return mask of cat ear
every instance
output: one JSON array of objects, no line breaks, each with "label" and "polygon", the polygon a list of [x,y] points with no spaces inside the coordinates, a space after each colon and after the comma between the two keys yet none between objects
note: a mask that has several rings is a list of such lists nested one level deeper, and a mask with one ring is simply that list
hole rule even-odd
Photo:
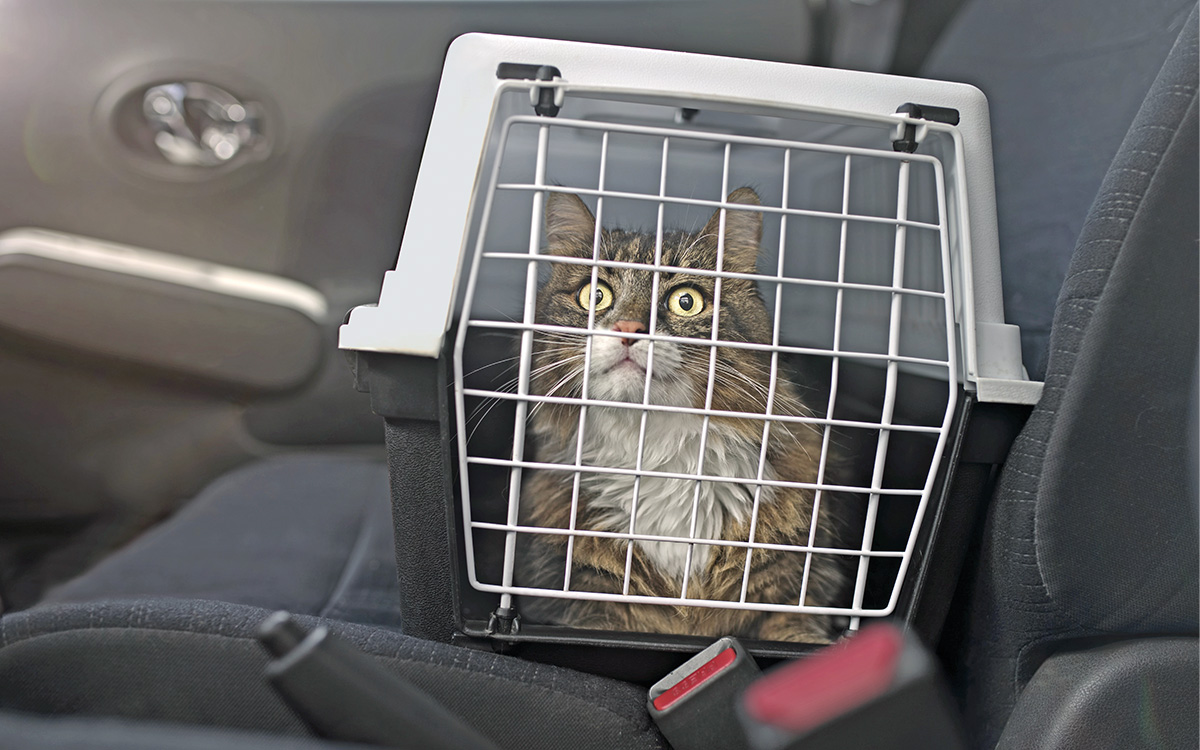
[{"label": "cat ear", "polygon": [[573,194],[550,192],[547,196],[545,208],[545,219],[549,253],[554,255],[591,256],[595,230],[595,219],[585,203],[577,196]]},{"label": "cat ear", "polygon": [[[723,270],[747,273],[755,273],[762,233],[762,214],[758,212],[726,209]],[[748,187],[743,187],[735,190],[726,198],[726,202],[750,205],[762,205],[755,191]],[[720,210],[718,209],[712,216],[702,231],[702,235],[710,235],[714,242],[718,234],[720,225]]]}]

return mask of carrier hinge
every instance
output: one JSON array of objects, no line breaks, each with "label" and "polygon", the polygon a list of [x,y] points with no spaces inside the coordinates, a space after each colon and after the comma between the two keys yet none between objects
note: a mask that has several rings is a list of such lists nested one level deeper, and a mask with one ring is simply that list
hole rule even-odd
[{"label": "carrier hinge", "polygon": [[517,610],[513,608],[500,606],[491,614],[485,631],[487,636],[500,635],[517,635],[520,630],[520,616]]},{"label": "carrier hinge", "polygon": [[[960,114],[957,109],[927,105],[920,105],[913,103],[905,103],[896,110],[897,114],[904,115],[910,118],[948,124],[958,126],[960,119]],[[895,152],[913,153],[925,136],[928,129],[924,126],[909,122],[903,122],[897,126],[896,135],[892,142],[893,148]]]},{"label": "carrier hinge", "polygon": [[[527,80],[551,83],[562,80],[562,73],[556,66],[515,63],[500,63],[496,72],[497,78]],[[556,117],[563,104],[565,93],[560,85],[535,85],[530,88],[531,105],[538,116]]]}]

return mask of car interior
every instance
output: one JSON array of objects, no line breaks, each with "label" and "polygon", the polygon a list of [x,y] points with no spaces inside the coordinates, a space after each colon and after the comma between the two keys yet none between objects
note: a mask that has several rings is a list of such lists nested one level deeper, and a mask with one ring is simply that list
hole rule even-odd
[{"label": "car interior", "polygon": [[[276,0],[11,0],[0,4],[0,174],[0,598],[0,748],[474,747],[479,748],[927,747],[1014,748],[1186,748],[1200,745],[1200,416],[1200,202],[1197,103],[1198,6],[1189,0]],[[401,250],[447,53],[454,39],[473,32],[655,49],[969,83],[988,97],[1004,322],[1018,327],[1026,378],[1043,384],[1035,405],[974,405],[972,428],[954,449],[958,477],[920,577],[925,597],[905,600],[891,621],[908,631],[902,653],[932,675],[917,704],[859,705],[837,735],[748,734],[715,724],[686,740],[647,713],[647,689],[706,646],[700,639],[581,648],[560,638],[492,639],[491,600],[461,590],[453,491],[446,489],[449,439],[418,385],[445,384],[446,371],[338,349],[351,310],[375,305]],[[755,652],[769,675],[810,662],[815,694],[842,678],[817,666],[826,650]],[[284,663],[302,641],[313,649],[308,674]]]}]

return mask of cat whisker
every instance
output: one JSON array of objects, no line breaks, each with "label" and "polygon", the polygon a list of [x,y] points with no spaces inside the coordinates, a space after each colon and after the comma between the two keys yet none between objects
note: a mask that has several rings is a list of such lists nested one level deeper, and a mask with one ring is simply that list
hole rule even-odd
[{"label": "cat whisker", "polygon": [[[757,364],[752,365],[758,378],[750,378],[746,372],[733,367],[722,360],[718,360],[716,369],[718,373],[737,379],[741,383],[749,386],[765,397],[770,397],[770,389],[763,383],[764,379],[769,382],[770,370]],[[789,394],[782,388],[777,387],[774,394],[773,404],[777,407],[782,406],[789,412],[798,412],[799,416],[815,416],[814,412],[804,402]]]},{"label": "cat whisker", "polygon": [[[512,315],[494,304],[486,306],[488,310],[499,318],[509,322],[520,322]],[[508,336],[509,334],[501,332],[497,332],[497,335]]]},{"label": "cat whisker", "polygon": [[[497,360],[493,362],[483,365],[463,374],[463,380],[480,372],[499,366],[504,363],[508,363],[516,361],[520,358],[516,356]],[[511,364],[500,369],[501,373],[513,369]]]},{"label": "cat whisker", "polygon": [[[771,401],[769,413],[783,415],[813,416],[811,410],[796,399],[777,389],[773,399],[769,389],[760,382],[718,359],[717,366],[714,370],[714,384],[732,388],[746,389],[761,396],[760,405],[764,414],[768,413],[767,402]],[[772,421],[769,430],[778,436],[785,436],[798,446],[811,458],[807,446],[799,438],[791,424]],[[823,431],[815,425],[806,424],[803,426],[816,435],[823,436]]]},{"label": "cat whisker", "polygon": [[[505,363],[511,363],[499,370],[501,372],[507,372],[513,369],[513,363],[520,361],[520,355],[516,355],[503,358],[476,368],[462,375],[464,379],[485,370],[493,368]],[[554,347],[539,350],[537,354],[542,355],[555,354],[566,351],[571,351],[573,347]],[[517,382],[515,379],[508,383],[513,384]]]},{"label": "cat whisker", "polygon": [[[467,426],[471,428],[467,438],[470,441],[491,412],[500,402],[508,400],[497,397],[490,397],[480,402],[467,419]],[[582,359],[583,355],[575,355],[568,358],[550,363],[534,369],[530,373],[530,379],[557,368],[569,365],[574,361]],[[520,377],[509,380],[495,387],[495,391],[510,392],[519,383]],[[564,380],[569,380],[576,371],[572,371],[565,376]],[[536,410],[542,405],[539,401],[531,412]],[[508,359],[517,359],[520,357],[513,357]],[[576,370],[581,373],[581,367]]]},{"label": "cat whisker", "polygon": [[[581,363],[586,357],[582,354],[577,354],[570,357],[542,366],[535,374],[540,375],[560,367],[571,365],[567,373],[550,387],[545,389],[544,396],[553,396],[565,385],[582,375],[584,368]],[[545,402],[538,402],[530,412],[531,416],[536,413]]]},{"label": "cat whisker", "polygon": [[[467,442],[471,441],[480,427],[485,423],[487,417],[495,407],[504,400],[497,397],[491,397],[481,402],[468,419],[465,425],[470,428],[467,438]],[[473,419],[475,420],[474,425],[470,424]],[[486,404],[486,408],[482,407]]]},{"label": "cat whisker", "polygon": [[700,242],[709,238],[714,238],[718,235],[714,233],[703,234],[697,235],[687,247],[681,250],[681,254],[689,252]]},{"label": "cat whisker", "polygon": [[573,364],[582,360],[585,358],[583,354],[577,354],[566,358],[534,368],[529,374],[531,379],[557,368]]},{"label": "cat whisker", "polygon": [[[555,368],[570,364],[572,360],[580,358],[583,355],[579,355],[563,360],[553,362],[535,369],[530,372],[530,378],[535,377]],[[494,391],[512,393],[514,387],[521,381],[519,376],[510,379],[498,385],[493,386]],[[488,404],[487,412],[496,404],[488,402],[497,402],[506,399],[501,399],[497,397],[491,397],[483,401],[473,412],[468,421],[475,418],[483,404]],[[509,358],[510,359],[517,359],[517,357]],[[487,416],[485,412],[482,416]]]}]

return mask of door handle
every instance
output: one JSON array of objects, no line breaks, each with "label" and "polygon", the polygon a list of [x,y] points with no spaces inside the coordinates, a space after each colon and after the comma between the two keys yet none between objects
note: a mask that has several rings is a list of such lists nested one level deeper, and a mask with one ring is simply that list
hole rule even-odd
[{"label": "door handle", "polygon": [[180,81],[155,85],[145,91],[142,106],[143,115],[155,131],[154,142],[164,159],[176,165],[212,168],[230,163],[240,154],[253,148],[264,138],[261,131],[262,107],[254,102],[244,102],[229,92],[211,84],[194,81]]}]

